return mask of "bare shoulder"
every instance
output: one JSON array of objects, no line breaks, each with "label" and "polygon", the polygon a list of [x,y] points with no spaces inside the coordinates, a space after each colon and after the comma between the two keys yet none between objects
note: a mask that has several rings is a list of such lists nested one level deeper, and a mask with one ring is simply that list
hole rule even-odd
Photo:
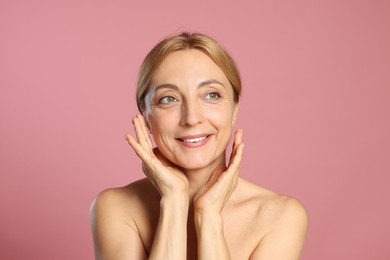
[{"label": "bare shoulder", "polygon": [[290,196],[280,194],[242,179],[242,185],[241,189],[246,196],[248,202],[251,208],[255,208],[253,226],[256,227],[259,234],[257,246],[253,252],[251,259],[298,259],[301,251],[306,234],[308,223],[308,218],[306,210],[300,201]]},{"label": "bare shoulder", "polygon": [[156,199],[158,195],[155,190],[147,179],[142,179],[135,182],[131,183],[126,186],[122,187],[109,188],[102,191],[97,195],[92,203],[90,211],[91,217],[97,214],[112,215],[121,215],[129,221],[129,216],[136,215],[137,211],[141,210],[146,206],[143,206],[145,201],[151,202],[155,197]]},{"label": "bare shoulder", "polygon": [[138,219],[148,215],[145,211],[150,203],[143,203],[142,198],[146,197],[151,198],[155,193],[147,180],[144,179],[122,187],[106,189],[98,194],[91,205],[90,214],[91,225],[94,243],[95,255],[96,259],[146,259],[144,243],[139,226]]},{"label": "bare shoulder", "polygon": [[243,179],[241,179],[241,186],[240,191],[244,200],[257,210],[257,217],[264,219],[268,219],[269,221],[276,222],[284,219],[285,218],[291,219],[292,218],[300,218],[307,221],[307,214],[305,209],[302,203],[297,199],[287,195],[280,194],[263,187],[257,185],[253,183]]}]

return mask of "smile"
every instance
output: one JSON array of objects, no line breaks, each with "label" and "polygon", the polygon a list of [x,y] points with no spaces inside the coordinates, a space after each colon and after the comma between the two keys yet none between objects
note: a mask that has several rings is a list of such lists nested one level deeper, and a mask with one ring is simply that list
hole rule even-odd
[{"label": "smile", "polygon": [[187,147],[193,147],[191,148],[199,147],[204,145],[208,142],[209,138],[212,135],[206,135],[202,134],[204,135],[191,136],[187,136],[175,139],[178,141],[182,144]]},{"label": "smile", "polygon": [[205,136],[203,137],[196,138],[190,139],[182,139],[184,142],[193,143],[199,142],[207,138],[209,136]]}]

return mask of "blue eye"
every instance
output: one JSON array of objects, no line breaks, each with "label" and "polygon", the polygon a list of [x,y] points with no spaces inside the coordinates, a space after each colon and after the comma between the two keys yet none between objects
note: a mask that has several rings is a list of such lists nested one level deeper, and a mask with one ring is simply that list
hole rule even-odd
[{"label": "blue eye", "polygon": [[206,96],[206,98],[207,100],[216,101],[220,98],[221,98],[221,95],[217,92],[211,92],[210,94],[209,92]]},{"label": "blue eye", "polygon": [[158,103],[161,104],[167,104],[172,103],[177,101],[177,99],[171,96],[166,96],[164,97],[160,99],[159,99]]}]

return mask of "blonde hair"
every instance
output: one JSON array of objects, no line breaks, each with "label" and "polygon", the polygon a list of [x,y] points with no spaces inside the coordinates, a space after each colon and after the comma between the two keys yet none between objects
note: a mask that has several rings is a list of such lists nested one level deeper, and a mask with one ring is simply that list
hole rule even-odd
[{"label": "blonde hair", "polygon": [[142,113],[146,110],[145,98],[149,91],[152,77],[158,67],[168,55],[176,51],[190,49],[196,49],[201,51],[210,57],[225,74],[233,88],[234,96],[234,100],[237,104],[241,95],[241,81],[238,69],[233,59],[219,43],[210,37],[203,34],[183,32],[183,33],[166,38],[160,42],[149,52],[141,66],[138,76],[136,93],[137,105],[140,112]]}]

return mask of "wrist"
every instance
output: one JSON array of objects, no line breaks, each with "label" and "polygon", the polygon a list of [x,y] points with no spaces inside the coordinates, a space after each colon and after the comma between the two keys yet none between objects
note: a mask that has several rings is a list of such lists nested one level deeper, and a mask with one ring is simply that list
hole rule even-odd
[{"label": "wrist", "polygon": [[160,207],[161,209],[168,208],[168,209],[177,211],[178,210],[180,211],[181,209],[188,213],[188,211],[189,206],[188,195],[182,194],[170,194],[168,195],[163,195],[160,200]]},{"label": "wrist", "polygon": [[215,209],[210,208],[206,209],[204,208],[200,208],[194,207],[194,215],[195,217],[204,218],[208,218],[217,219],[222,218],[222,215],[220,211]]},{"label": "wrist", "polygon": [[149,259],[185,259],[187,247],[186,248],[187,234],[188,210],[188,196],[185,200],[183,196],[179,196],[163,195],[160,200],[160,206],[159,219],[153,243],[152,249],[149,255]]},{"label": "wrist", "polygon": [[208,226],[213,228],[220,229],[222,230],[223,224],[223,219],[221,213],[216,211],[207,210],[201,209],[203,210],[195,210],[194,213],[194,217],[195,225],[196,229],[200,230],[203,227]]}]

